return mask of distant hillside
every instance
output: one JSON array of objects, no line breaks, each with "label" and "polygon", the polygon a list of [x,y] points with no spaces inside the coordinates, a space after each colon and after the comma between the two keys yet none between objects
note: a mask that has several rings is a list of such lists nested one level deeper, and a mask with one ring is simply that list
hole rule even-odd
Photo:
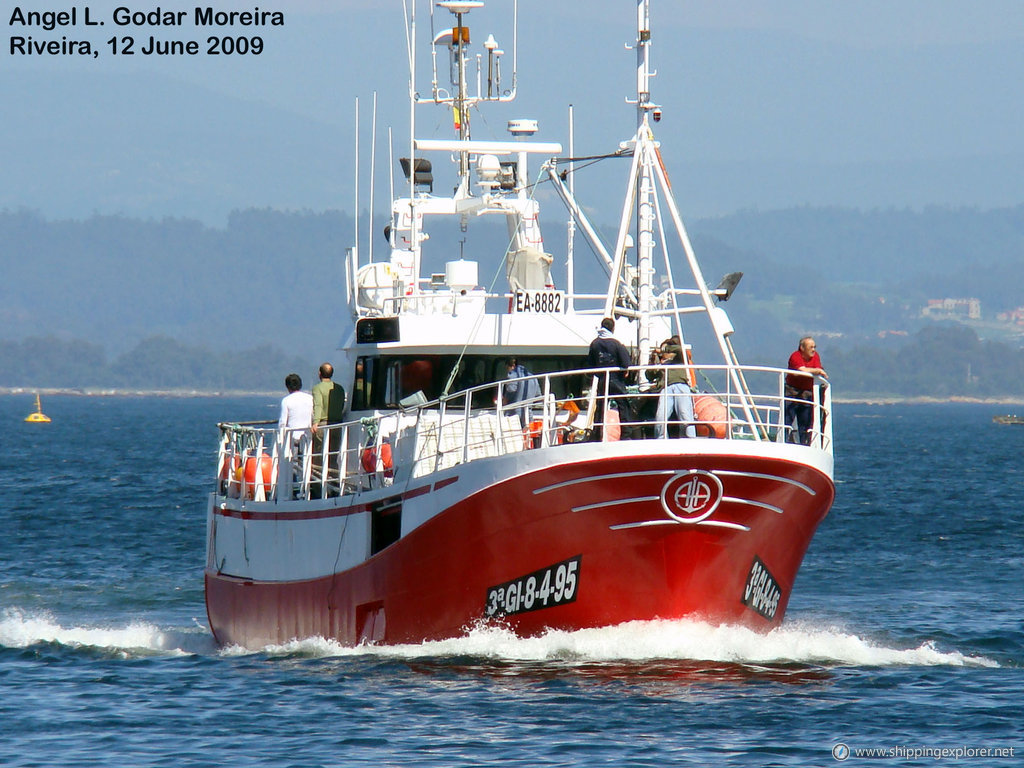
[{"label": "distant hillside", "polygon": [[[977,275],[969,283],[974,295],[984,292],[990,302],[1007,286],[994,286],[980,265],[1024,263],[1024,204],[1014,207],[989,210],[930,207],[921,211],[894,209],[860,211],[849,209],[804,207],[768,212],[742,211],[725,217],[701,220],[696,227],[702,234],[717,238],[737,249],[761,255],[779,264],[810,266],[828,282],[863,283],[892,287],[910,287],[935,277]],[[1021,295],[1008,300],[1019,303]]]},{"label": "distant hillside", "polygon": [[[265,349],[281,359],[320,360],[335,350],[351,322],[345,306],[344,253],[353,240],[354,222],[345,213],[253,209],[233,213],[223,229],[184,219],[153,221],[98,216],[82,221],[48,220],[30,211],[0,212],[0,340],[6,340],[8,362],[27,352],[22,343],[31,337],[78,349],[82,360],[99,355],[98,371],[157,339],[174,360],[205,353],[225,359],[246,350]],[[707,278],[713,285],[725,273],[741,269],[746,276],[726,307],[737,330],[733,341],[743,361],[782,363],[803,333],[816,333],[823,356],[837,358],[856,348],[894,349],[936,324],[920,315],[927,298],[974,297],[981,301],[982,319],[963,323],[981,341],[998,341],[1011,350],[1021,347],[1018,327],[994,322],[996,313],[1024,304],[1024,206],[990,211],[955,210],[863,212],[834,209],[746,213],[692,223],[691,233]],[[443,271],[443,262],[461,256],[481,261],[480,283],[501,288],[504,273],[495,255],[505,243],[504,225],[498,223],[477,233],[434,232],[434,243],[464,240],[458,253],[435,248],[425,270]],[[364,255],[374,239],[377,259],[385,256],[386,244],[378,230],[360,227]],[[593,276],[588,253],[581,247],[577,255],[578,274]],[[558,229],[548,225],[549,247],[561,261]],[[33,363],[8,363],[6,372],[32,369]],[[204,371],[216,370],[208,361],[199,361]]]},{"label": "distant hillside", "polygon": [[834,347],[844,348],[894,334],[912,333],[931,324],[920,313],[928,299],[973,297],[981,300],[982,320],[969,323],[979,336],[1020,344],[1024,329],[996,322],[998,314],[1024,305],[1024,204],[1010,208],[990,210],[929,208],[922,211],[900,210],[860,211],[830,208],[802,208],[769,212],[740,212],[730,216],[701,220],[692,227],[697,248],[716,269],[704,269],[710,276],[737,269],[745,272],[744,280],[729,309],[741,329],[740,318],[759,318],[753,325],[763,334],[765,325],[794,334],[813,331],[824,335]]},{"label": "distant hillside", "polygon": [[341,213],[287,213],[265,210],[251,210],[230,215],[226,229],[212,229],[192,220],[142,221],[117,217],[96,217],[83,221],[47,221],[32,212],[0,213],[0,241],[3,249],[4,279],[0,284],[0,338],[19,340],[31,336],[85,339],[118,355],[148,336],[159,335],[217,350],[233,351],[268,345],[315,358],[336,347],[348,318],[340,298],[344,292],[343,260],[352,232],[352,221]]}]

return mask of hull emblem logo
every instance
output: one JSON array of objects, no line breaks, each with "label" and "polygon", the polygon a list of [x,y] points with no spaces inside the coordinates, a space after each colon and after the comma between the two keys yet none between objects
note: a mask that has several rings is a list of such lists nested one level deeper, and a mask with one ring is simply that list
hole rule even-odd
[{"label": "hull emblem logo", "polygon": [[706,519],[716,510],[722,498],[722,483],[718,477],[708,472],[696,470],[692,470],[675,474],[664,486],[661,493],[661,503],[666,513],[677,522],[693,524]]}]

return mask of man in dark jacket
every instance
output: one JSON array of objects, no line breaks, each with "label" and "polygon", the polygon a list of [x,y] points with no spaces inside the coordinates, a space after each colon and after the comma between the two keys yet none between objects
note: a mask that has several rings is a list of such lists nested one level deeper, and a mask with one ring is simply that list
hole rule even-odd
[{"label": "man in dark jacket", "polygon": [[624,438],[637,437],[641,436],[636,420],[631,401],[626,395],[625,371],[631,364],[630,354],[623,344],[614,337],[614,318],[604,318],[598,331],[598,336],[590,343],[587,365],[591,368],[616,368],[620,369],[599,376],[604,382],[601,389],[603,404],[607,404],[609,396],[619,412],[620,421],[623,425],[622,433]]}]

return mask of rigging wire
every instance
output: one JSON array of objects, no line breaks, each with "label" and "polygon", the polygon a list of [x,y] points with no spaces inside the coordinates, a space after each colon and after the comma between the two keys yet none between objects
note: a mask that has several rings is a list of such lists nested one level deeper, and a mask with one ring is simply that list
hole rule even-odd
[{"label": "rigging wire", "polygon": [[[556,165],[587,160],[591,161],[572,169],[574,174],[579,171],[590,167],[605,159],[611,159],[631,157],[632,151],[622,150],[609,154],[574,157],[561,157],[551,158],[545,165],[552,164]],[[610,276],[611,270],[588,237],[584,237],[583,239],[597,263],[606,274]],[[531,198],[535,191],[535,187],[541,184],[550,183],[550,179],[541,179],[539,173],[538,180],[527,186],[531,191]],[[558,174],[564,184],[570,171],[567,169]],[[600,239],[600,233],[595,233]]]}]

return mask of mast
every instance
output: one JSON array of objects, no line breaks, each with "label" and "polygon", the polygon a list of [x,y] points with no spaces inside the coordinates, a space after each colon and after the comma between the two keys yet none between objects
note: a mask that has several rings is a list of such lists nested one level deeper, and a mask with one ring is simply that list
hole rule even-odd
[{"label": "mast", "polygon": [[[572,209],[569,208],[567,228],[566,276],[567,284],[567,308],[569,312],[574,312],[574,302],[573,297],[575,293],[574,260],[575,226],[575,219]],[[570,196],[575,200],[575,165],[571,158],[575,157],[574,126],[574,107],[570,103],[568,111],[569,155],[570,159],[568,179]]]},{"label": "mast", "polygon": [[[469,117],[467,106],[466,67],[465,46],[469,41],[469,30],[463,24],[463,16],[467,9],[458,6],[453,10],[456,18],[456,25],[453,31],[453,42],[457,63],[458,89],[455,104],[455,117],[460,140],[466,140],[470,138]],[[468,152],[460,152],[459,172],[460,178],[468,174]]]},{"label": "mast", "polygon": [[[455,17],[455,25],[452,29],[451,45],[454,58],[456,79],[456,93],[453,98],[453,115],[460,142],[471,138],[469,111],[472,102],[468,93],[466,74],[467,53],[466,48],[470,41],[469,28],[464,25],[464,16],[470,11],[483,5],[480,0],[443,0],[437,4],[450,11]],[[469,172],[469,153],[463,150],[459,155],[459,164],[458,168],[460,179],[465,179]],[[492,88],[494,83],[488,83]]]},{"label": "mast", "polygon": [[637,15],[637,41],[636,45],[637,59],[637,125],[639,129],[643,124],[650,101],[649,81],[652,75],[650,71],[650,42],[651,38],[650,27],[649,0],[638,0]]},{"label": "mast", "polygon": [[374,223],[375,175],[375,169],[377,117],[377,94],[374,90],[373,95],[371,125],[370,177],[369,182],[368,240],[368,262],[373,263]]},{"label": "mast", "polygon": [[[409,191],[410,239],[409,248],[413,255],[414,269],[414,275],[418,276],[420,272],[420,240],[416,215],[415,175],[416,161],[415,144],[416,122],[415,117],[417,100],[416,83],[416,4],[412,0],[409,33],[407,44],[409,61],[409,153],[410,171],[408,179]],[[418,294],[419,290],[418,280],[414,280],[412,288],[413,295]]]},{"label": "mast", "polygon": [[360,127],[359,106],[359,97],[357,96],[355,100],[354,117],[355,122],[354,159],[353,165],[354,169],[354,225],[355,256],[357,268],[360,249],[359,244],[359,221],[360,217],[359,206],[359,187],[360,183],[359,170],[360,159],[359,150],[359,131]]},{"label": "mast", "polygon": [[653,138],[648,121],[648,111],[650,107],[650,44],[651,40],[649,6],[649,0],[637,0],[637,37],[636,41],[637,63],[637,134],[634,151],[640,153],[640,162],[634,166],[638,169],[637,187],[637,310],[638,314],[637,341],[640,362],[645,361],[653,347],[651,314],[652,310],[652,295],[655,207],[651,149]]},{"label": "mast", "polygon": [[[648,0],[637,0],[637,97],[637,133],[627,145],[633,148],[633,160],[614,255],[613,278],[606,298],[605,315],[616,313],[620,298],[635,303],[635,312],[618,310],[618,314],[635,315],[637,324],[637,345],[641,361],[646,360],[656,341],[652,337],[652,317],[656,310],[653,294],[653,259],[655,243],[654,228],[659,215],[657,202],[659,189],[668,206],[668,212],[681,243],[704,311],[709,319],[735,392],[740,395],[740,406],[751,423],[755,423],[749,392],[738,371],[738,363],[728,337],[732,330],[722,309],[716,306],[702,274],[677,207],[650,121],[660,120],[661,108],[650,100],[650,79],[655,75],[650,66],[651,25]],[[632,294],[632,280],[625,254],[631,215],[635,215],[637,238],[636,292]]]}]

